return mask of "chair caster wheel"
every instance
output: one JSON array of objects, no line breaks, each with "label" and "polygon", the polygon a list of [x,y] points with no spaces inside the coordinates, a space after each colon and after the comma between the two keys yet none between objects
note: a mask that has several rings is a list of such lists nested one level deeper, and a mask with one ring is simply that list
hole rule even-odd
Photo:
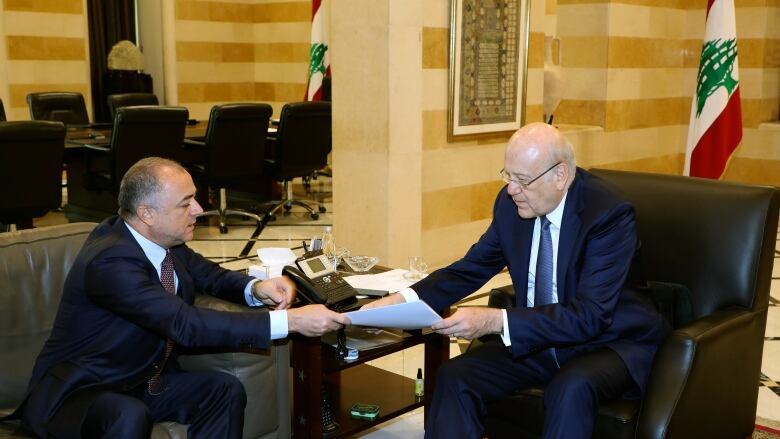
[{"label": "chair caster wheel", "polygon": [[292,207],[292,203],[285,203],[283,206],[284,210],[287,212],[289,212],[290,211]]},{"label": "chair caster wheel", "polygon": [[326,207],[322,205],[318,206],[318,209],[320,213],[325,213],[326,211]]},{"label": "chair caster wheel", "polygon": [[219,228],[220,233],[222,234],[226,234],[228,233],[228,229],[226,225],[220,225]]},{"label": "chair caster wheel", "polygon": [[312,212],[310,215],[313,220],[318,220],[319,218],[319,214],[315,212]]}]

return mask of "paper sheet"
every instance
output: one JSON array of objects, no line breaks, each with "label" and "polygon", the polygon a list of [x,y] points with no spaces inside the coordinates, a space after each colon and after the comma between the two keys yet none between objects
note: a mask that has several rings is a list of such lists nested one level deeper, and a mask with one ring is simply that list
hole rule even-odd
[{"label": "paper sheet", "polygon": [[376,290],[382,290],[392,292],[400,291],[412,285],[415,281],[406,279],[404,275],[409,271],[404,269],[396,269],[376,274],[358,275],[346,276],[344,279],[352,286],[357,289]]},{"label": "paper sheet", "polygon": [[411,302],[370,309],[354,311],[345,313],[350,319],[353,325],[390,328],[407,329],[417,329],[429,327],[434,323],[443,319],[423,301]]}]

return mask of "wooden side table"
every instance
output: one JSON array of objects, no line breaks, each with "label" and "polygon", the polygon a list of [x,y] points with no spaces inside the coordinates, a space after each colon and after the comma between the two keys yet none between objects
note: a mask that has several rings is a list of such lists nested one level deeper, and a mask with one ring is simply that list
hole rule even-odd
[{"label": "wooden side table", "polygon": [[[437,369],[449,358],[449,338],[432,332],[413,331],[412,335],[392,344],[361,351],[358,360],[347,362],[338,360],[333,347],[322,342],[319,337],[306,337],[296,334],[291,336],[292,344],[291,364],[293,375],[293,430],[295,438],[323,438],[321,392],[323,382],[327,387],[333,419],[339,424],[339,429],[329,434],[328,438],[345,437],[369,428],[421,406],[425,406],[425,415],[432,399]],[[424,344],[424,371],[425,383],[424,396],[421,401],[415,397],[415,380],[371,366],[364,363],[419,344]],[[357,402],[377,404],[380,408],[379,415],[373,420],[352,419],[349,412],[352,405]]]}]

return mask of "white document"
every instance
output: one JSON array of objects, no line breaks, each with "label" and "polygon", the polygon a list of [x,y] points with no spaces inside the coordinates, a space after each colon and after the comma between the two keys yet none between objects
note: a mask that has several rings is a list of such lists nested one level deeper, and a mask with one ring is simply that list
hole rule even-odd
[{"label": "white document", "polygon": [[376,274],[358,275],[345,276],[344,278],[352,287],[357,289],[378,290],[382,290],[390,292],[398,292],[412,285],[415,281],[406,279],[404,275],[409,271],[404,269],[396,269]]},{"label": "white document", "polygon": [[351,321],[353,325],[390,328],[407,329],[418,329],[428,327],[443,319],[423,301],[415,301],[406,303],[391,305],[383,307],[355,311],[344,313]]}]

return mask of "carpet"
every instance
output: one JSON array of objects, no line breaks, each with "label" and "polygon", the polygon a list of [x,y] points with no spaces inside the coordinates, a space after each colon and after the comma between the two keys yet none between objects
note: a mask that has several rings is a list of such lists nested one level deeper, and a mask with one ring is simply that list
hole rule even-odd
[{"label": "carpet", "polygon": [[759,417],[757,417],[755,429],[751,439],[780,439],[780,422],[777,421]]}]

